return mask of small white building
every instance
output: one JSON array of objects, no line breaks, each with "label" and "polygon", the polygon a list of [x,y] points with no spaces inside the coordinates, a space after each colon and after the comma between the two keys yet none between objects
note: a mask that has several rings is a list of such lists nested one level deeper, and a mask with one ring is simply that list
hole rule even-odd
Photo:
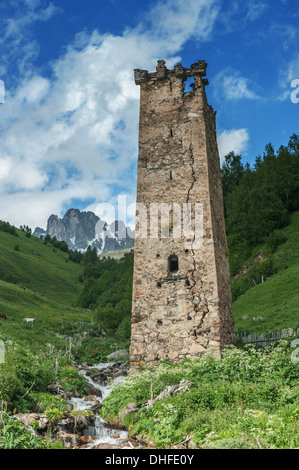
[{"label": "small white building", "polygon": [[24,318],[23,321],[28,323],[32,323],[36,320],[33,318]]}]

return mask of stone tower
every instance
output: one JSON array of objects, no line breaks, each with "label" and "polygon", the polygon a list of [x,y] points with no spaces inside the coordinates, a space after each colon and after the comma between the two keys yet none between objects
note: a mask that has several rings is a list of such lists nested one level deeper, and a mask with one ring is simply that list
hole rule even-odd
[{"label": "stone tower", "polygon": [[[219,159],[216,137],[215,112],[207,102],[205,88],[208,84],[205,61],[199,61],[187,69],[179,65],[168,71],[163,60],[159,60],[154,74],[144,70],[134,70],[135,83],[141,87],[140,109],[136,228],[133,288],[132,325],[130,356],[130,364],[132,370],[146,363],[151,367],[158,360],[169,357],[173,363],[185,358],[196,358],[207,352],[219,354],[224,346],[234,342],[234,323],[232,313],[230,283]],[[188,77],[195,77],[191,92],[185,92],[185,83]]]}]

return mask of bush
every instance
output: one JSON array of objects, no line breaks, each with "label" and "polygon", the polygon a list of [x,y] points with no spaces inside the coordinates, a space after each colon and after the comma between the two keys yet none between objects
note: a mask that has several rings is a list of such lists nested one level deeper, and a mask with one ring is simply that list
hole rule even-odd
[{"label": "bush", "polygon": [[274,253],[278,247],[279,245],[283,244],[287,240],[286,236],[281,233],[280,231],[274,231],[268,236],[267,243],[268,248],[269,246],[270,253]]},{"label": "bush", "polygon": [[59,422],[62,420],[63,416],[63,412],[61,411],[57,408],[48,408],[50,409],[46,409],[45,412],[46,418],[50,421],[54,423]]},{"label": "bush", "polygon": [[77,391],[80,395],[80,396],[84,396],[85,393],[86,395],[88,382],[85,377],[81,375],[77,369],[73,367],[66,367],[58,371],[59,382],[65,391],[73,392]]},{"label": "bush", "polygon": [[0,363],[0,401],[4,400],[5,401],[9,403],[13,400],[15,394],[19,392],[21,387],[21,383],[15,372],[11,371],[6,371],[3,364],[2,366]]},{"label": "bush", "polygon": [[41,413],[47,410],[55,408],[62,412],[67,410],[67,402],[63,399],[61,397],[46,393],[31,392],[29,397],[32,401],[32,409],[36,410],[36,411]]},{"label": "bush", "polygon": [[8,222],[0,221],[0,231],[5,232],[18,237],[18,235],[15,227],[10,225]]},{"label": "bush", "polygon": [[105,362],[108,354],[112,352],[112,348],[115,342],[113,337],[94,337],[88,336],[82,340],[81,346],[77,347],[74,353],[76,361],[81,363],[84,362],[96,363]]},{"label": "bush", "polygon": [[131,331],[131,316],[125,316],[119,325],[116,332],[116,338],[121,341],[126,341],[129,337],[130,339]]},{"label": "bush", "polygon": [[244,294],[247,290],[251,288],[255,285],[259,284],[277,272],[277,268],[274,263],[273,257],[270,254],[267,259],[263,262],[257,261],[249,268],[246,274],[235,278],[231,284],[232,296],[233,302],[240,296]]}]

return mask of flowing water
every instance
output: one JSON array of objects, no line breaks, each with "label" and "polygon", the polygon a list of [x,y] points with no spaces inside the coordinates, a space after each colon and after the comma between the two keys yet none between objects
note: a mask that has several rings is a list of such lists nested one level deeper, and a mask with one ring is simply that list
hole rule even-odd
[{"label": "flowing water", "polygon": [[[128,433],[125,431],[109,427],[105,421],[96,414],[94,424],[95,425],[84,428],[84,434],[90,436],[94,441],[86,448],[92,448],[99,444],[105,443],[117,445],[122,443],[127,437]],[[91,385],[100,390],[103,398],[97,397],[97,400],[101,403],[111,392],[114,386],[122,380],[124,379],[124,376],[117,377],[110,383],[106,385],[100,385],[98,384],[82,371],[83,374]],[[85,401],[84,398],[76,398],[72,397],[70,401],[74,410],[87,410],[94,406],[94,401]],[[111,363],[101,363],[88,368],[93,368],[99,370],[104,369],[108,366],[114,365]],[[118,434],[120,438],[112,438],[111,436]]]}]

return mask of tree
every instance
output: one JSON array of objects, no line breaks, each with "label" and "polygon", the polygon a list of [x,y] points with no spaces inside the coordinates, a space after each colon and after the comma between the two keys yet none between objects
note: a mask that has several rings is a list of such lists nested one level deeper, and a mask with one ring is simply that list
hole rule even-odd
[{"label": "tree", "polygon": [[238,185],[241,179],[244,172],[244,167],[241,161],[241,156],[237,155],[233,152],[231,152],[224,157],[224,162],[222,166],[221,173],[223,189],[224,196],[228,194],[228,193],[234,186]]}]

